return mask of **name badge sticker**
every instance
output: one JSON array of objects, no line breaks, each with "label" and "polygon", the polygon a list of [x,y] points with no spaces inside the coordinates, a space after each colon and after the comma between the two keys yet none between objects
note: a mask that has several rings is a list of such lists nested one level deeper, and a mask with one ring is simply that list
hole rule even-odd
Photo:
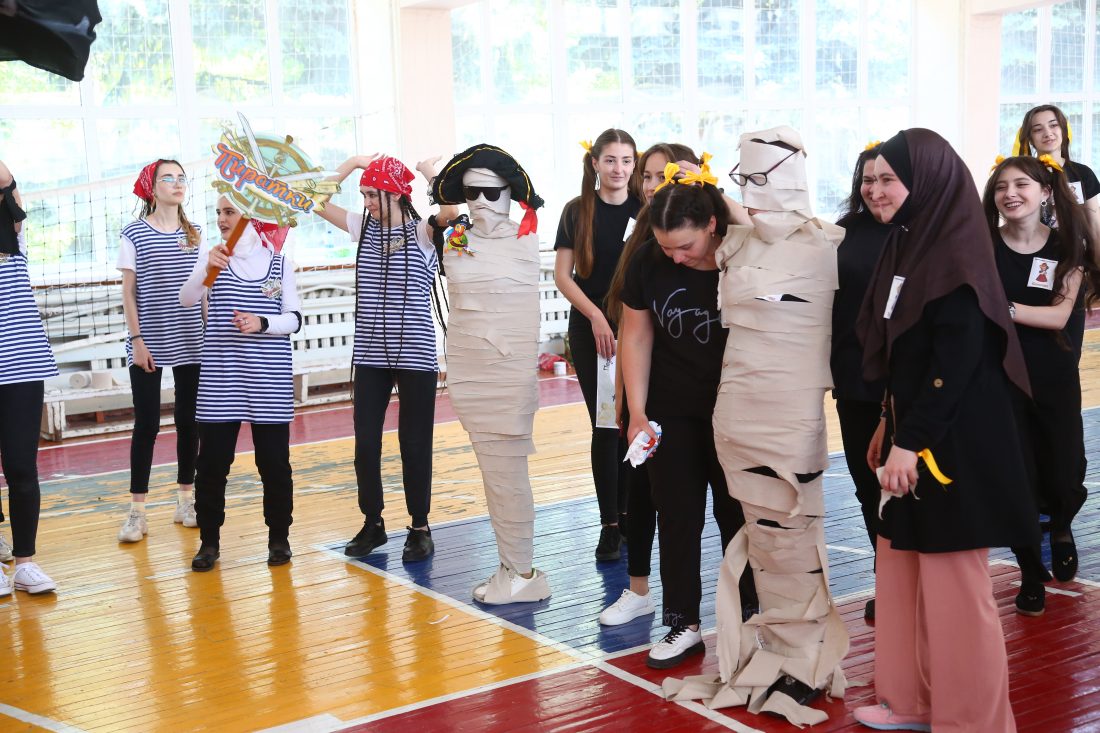
[{"label": "name badge sticker", "polygon": [[636,224],[635,218],[631,217],[628,221],[624,232],[623,239],[624,242],[628,240],[634,231]]},{"label": "name badge sticker", "polygon": [[1032,261],[1032,265],[1028,281],[1028,287],[1043,289],[1050,291],[1053,287],[1054,275],[1058,263],[1057,261],[1038,257],[1034,257]]},{"label": "name badge sticker", "polygon": [[898,298],[906,278],[899,276],[894,276],[888,298],[883,315],[884,319],[890,319],[894,310]]}]

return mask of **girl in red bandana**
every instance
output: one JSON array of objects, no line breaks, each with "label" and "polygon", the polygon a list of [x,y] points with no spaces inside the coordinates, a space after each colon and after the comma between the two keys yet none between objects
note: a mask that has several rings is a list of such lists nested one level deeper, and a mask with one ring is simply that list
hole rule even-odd
[{"label": "girl in red bandana", "polygon": [[128,332],[126,351],[134,405],[135,423],[131,447],[131,506],[117,537],[120,542],[140,542],[148,531],[145,510],[154,447],[160,424],[162,371],[171,366],[175,385],[174,421],[177,434],[178,498],[173,521],[188,527],[196,527],[193,492],[198,439],[195,411],[203,328],[201,307],[182,308],[176,295],[196,263],[203,236],[199,227],[189,222],[182,206],[189,182],[181,165],[173,160],[158,160],[143,168],[134,184],[134,193],[141,201],[140,217],[122,229],[117,265],[123,276],[123,303]]},{"label": "girl in red bandana", "polygon": [[[355,461],[359,505],[366,522],[344,549],[347,556],[364,557],[388,541],[382,518],[381,445],[385,413],[395,384],[400,395],[399,438],[406,505],[411,520],[401,559],[406,562],[425,560],[435,552],[427,520],[430,507],[433,424],[438,369],[435,327],[432,316],[432,292],[439,265],[433,242],[438,233],[433,219],[423,221],[410,203],[414,174],[397,159],[389,156],[354,156],[340,165],[331,180],[343,181],[353,170],[363,169],[359,186],[364,198],[363,213],[349,212],[329,202],[319,214],[328,222],[350,234],[356,245],[356,329],[353,354]],[[436,158],[419,163],[416,168],[429,180],[436,175]],[[440,207],[440,223],[457,217],[457,206]]]}]

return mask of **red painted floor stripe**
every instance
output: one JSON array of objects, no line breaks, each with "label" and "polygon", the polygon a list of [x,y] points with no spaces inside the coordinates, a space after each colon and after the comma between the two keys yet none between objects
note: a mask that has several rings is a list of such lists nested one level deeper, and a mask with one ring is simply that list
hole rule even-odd
[{"label": "red painted floor stripe", "polygon": [[[105,438],[70,442],[59,445],[44,441],[39,452],[38,464],[40,479],[47,480],[61,476],[96,474],[109,471],[129,469],[129,433]],[[297,445],[353,436],[352,409],[350,405],[299,411],[291,425],[291,445]],[[540,406],[546,407],[582,401],[579,385],[573,377],[562,378],[548,377],[539,380]],[[175,463],[176,435],[172,428],[165,428],[158,437],[154,453],[154,465]],[[436,423],[448,422],[456,419],[448,394],[444,391],[436,398]],[[384,425],[385,430],[397,429],[398,399],[394,398],[388,407]],[[241,431],[237,451],[248,451],[253,449],[250,430],[246,425]]]}]

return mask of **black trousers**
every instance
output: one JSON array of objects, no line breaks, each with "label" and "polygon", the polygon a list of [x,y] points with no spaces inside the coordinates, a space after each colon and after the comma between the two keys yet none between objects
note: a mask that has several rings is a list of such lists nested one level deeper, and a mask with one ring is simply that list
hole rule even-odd
[{"label": "black trousers", "polygon": [[651,573],[651,557],[656,528],[657,517],[647,468],[644,464],[636,468],[628,468],[627,484],[628,488],[627,561],[628,575],[634,577],[648,577]]},{"label": "black trousers", "polygon": [[[741,504],[729,495],[723,471],[716,454],[711,418],[676,418],[649,416],[662,426],[662,438],[658,450],[646,461],[657,513],[657,524],[660,543],[660,570],[663,589],[663,623],[668,626],[697,624],[700,620],[701,586],[701,537],[705,521],[708,484],[713,494],[713,511],[719,527],[723,550],[745,522]],[[755,602],[756,595],[751,570],[742,574],[740,586],[744,604]]]},{"label": "black trousers", "polygon": [[618,522],[618,515],[627,511],[627,485],[626,466],[623,462],[627,447],[624,439],[616,429],[595,428],[597,391],[597,353],[590,320],[571,307],[568,327],[569,345],[574,367],[588,411],[592,428],[591,451],[592,472],[602,524],[612,524]]},{"label": "black trousers", "polygon": [[[130,452],[131,474],[131,493],[147,493],[155,443],[160,427],[162,367],[150,373],[132,365],[129,369],[135,419]],[[178,468],[177,483],[187,485],[194,483],[198,450],[199,434],[195,417],[200,368],[197,363],[172,367],[175,385],[174,420],[177,433],[177,460]]]},{"label": "black trousers", "polygon": [[[17,557],[30,557],[36,554],[36,538],[40,509],[40,490],[36,463],[43,403],[44,385],[42,380],[0,385],[0,462],[8,488],[13,545],[13,554]],[[0,505],[0,523],[5,519]]]},{"label": "black trousers", "polygon": [[871,549],[875,551],[877,534],[875,529],[881,492],[881,485],[876,475],[868,466],[866,457],[869,444],[879,424],[882,411],[881,403],[859,400],[837,399],[836,404],[845,456],[849,472],[855,485],[855,493],[860,505]]},{"label": "black trousers", "polygon": [[382,438],[385,415],[393,386],[397,385],[399,397],[399,413],[398,432],[406,507],[414,527],[426,526],[431,502],[432,456],[436,386],[439,376],[435,371],[355,367],[354,394],[355,469],[357,481],[359,507],[367,522],[380,522],[384,506],[381,473]]},{"label": "black trousers", "polygon": [[[225,496],[228,476],[235,457],[237,439],[241,426],[241,422],[199,423],[201,448],[198,456],[195,483],[195,506],[202,544],[219,544],[221,528],[225,519]],[[257,467],[263,487],[263,508],[265,523],[269,529],[269,540],[286,540],[292,523],[293,501],[293,484],[289,453],[289,423],[251,425]]]},{"label": "black trousers", "polygon": [[[1087,464],[1084,443],[1079,382],[1076,389],[1066,389],[1062,399],[1045,400],[1040,404],[1022,397],[1013,402],[1027,466],[1038,504],[1050,516],[1050,532],[1052,536],[1069,531],[1073,520],[1084,504],[1088,495],[1084,483]],[[1040,546],[1012,547],[1021,568],[1022,579],[1042,582],[1051,579],[1042,563]]]}]

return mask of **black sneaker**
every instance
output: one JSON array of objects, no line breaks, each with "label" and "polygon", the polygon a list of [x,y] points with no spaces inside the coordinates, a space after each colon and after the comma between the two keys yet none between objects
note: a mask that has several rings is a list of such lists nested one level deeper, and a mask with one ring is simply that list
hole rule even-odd
[{"label": "black sneaker", "polygon": [[432,556],[434,552],[434,543],[431,537],[430,529],[421,530],[407,527],[408,533],[402,553],[402,562],[415,562],[422,561]]},{"label": "black sneaker", "polygon": [[198,551],[192,560],[191,566],[193,571],[198,572],[207,572],[213,569],[220,555],[219,545],[215,544],[202,543]]},{"label": "black sneaker", "polygon": [[283,539],[281,540],[269,540],[269,552],[267,560],[267,564],[272,567],[284,565],[290,562],[292,555],[288,540]]},{"label": "black sneaker", "polygon": [[[800,705],[807,706],[821,696],[822,690],[813,688],[790,675],[785,674],[773,683],[764,694],[768,697],[775,692],[781,692],[787,695]],[[779,715],[777,712],[772,715]]]},{"label": "black sneaker", "polygon": [[1034,581],[1026,581],[1021,584],[1020,590],[1015,599],[1016,613],[1027,616],[1036,617],[1043,615],[1045,608],[1045,587],[1041,583]]},{"label": "black sneaker", "polygon": [[600,538],[595,552],[595,556],[598,561],[616,561],[620,559],[621,555],[620,547],[622,540],[622,536],[618,526],[604,525],[601,530]]},{"label": "black sneaker", "polygon": [[1073,539],[1067,542],[1051,542],[1052,566],[1052,571],[1055,578],[1061,582],[1068,582],[1076,576],[1078,565],[1077,550]]},{"label": "black sneaker", "polygon": [[346,544],[344,549],[345,555],[352,557],[364,557],[388,541],[383,522],[375,524],[368,521],[352,540]]}]

